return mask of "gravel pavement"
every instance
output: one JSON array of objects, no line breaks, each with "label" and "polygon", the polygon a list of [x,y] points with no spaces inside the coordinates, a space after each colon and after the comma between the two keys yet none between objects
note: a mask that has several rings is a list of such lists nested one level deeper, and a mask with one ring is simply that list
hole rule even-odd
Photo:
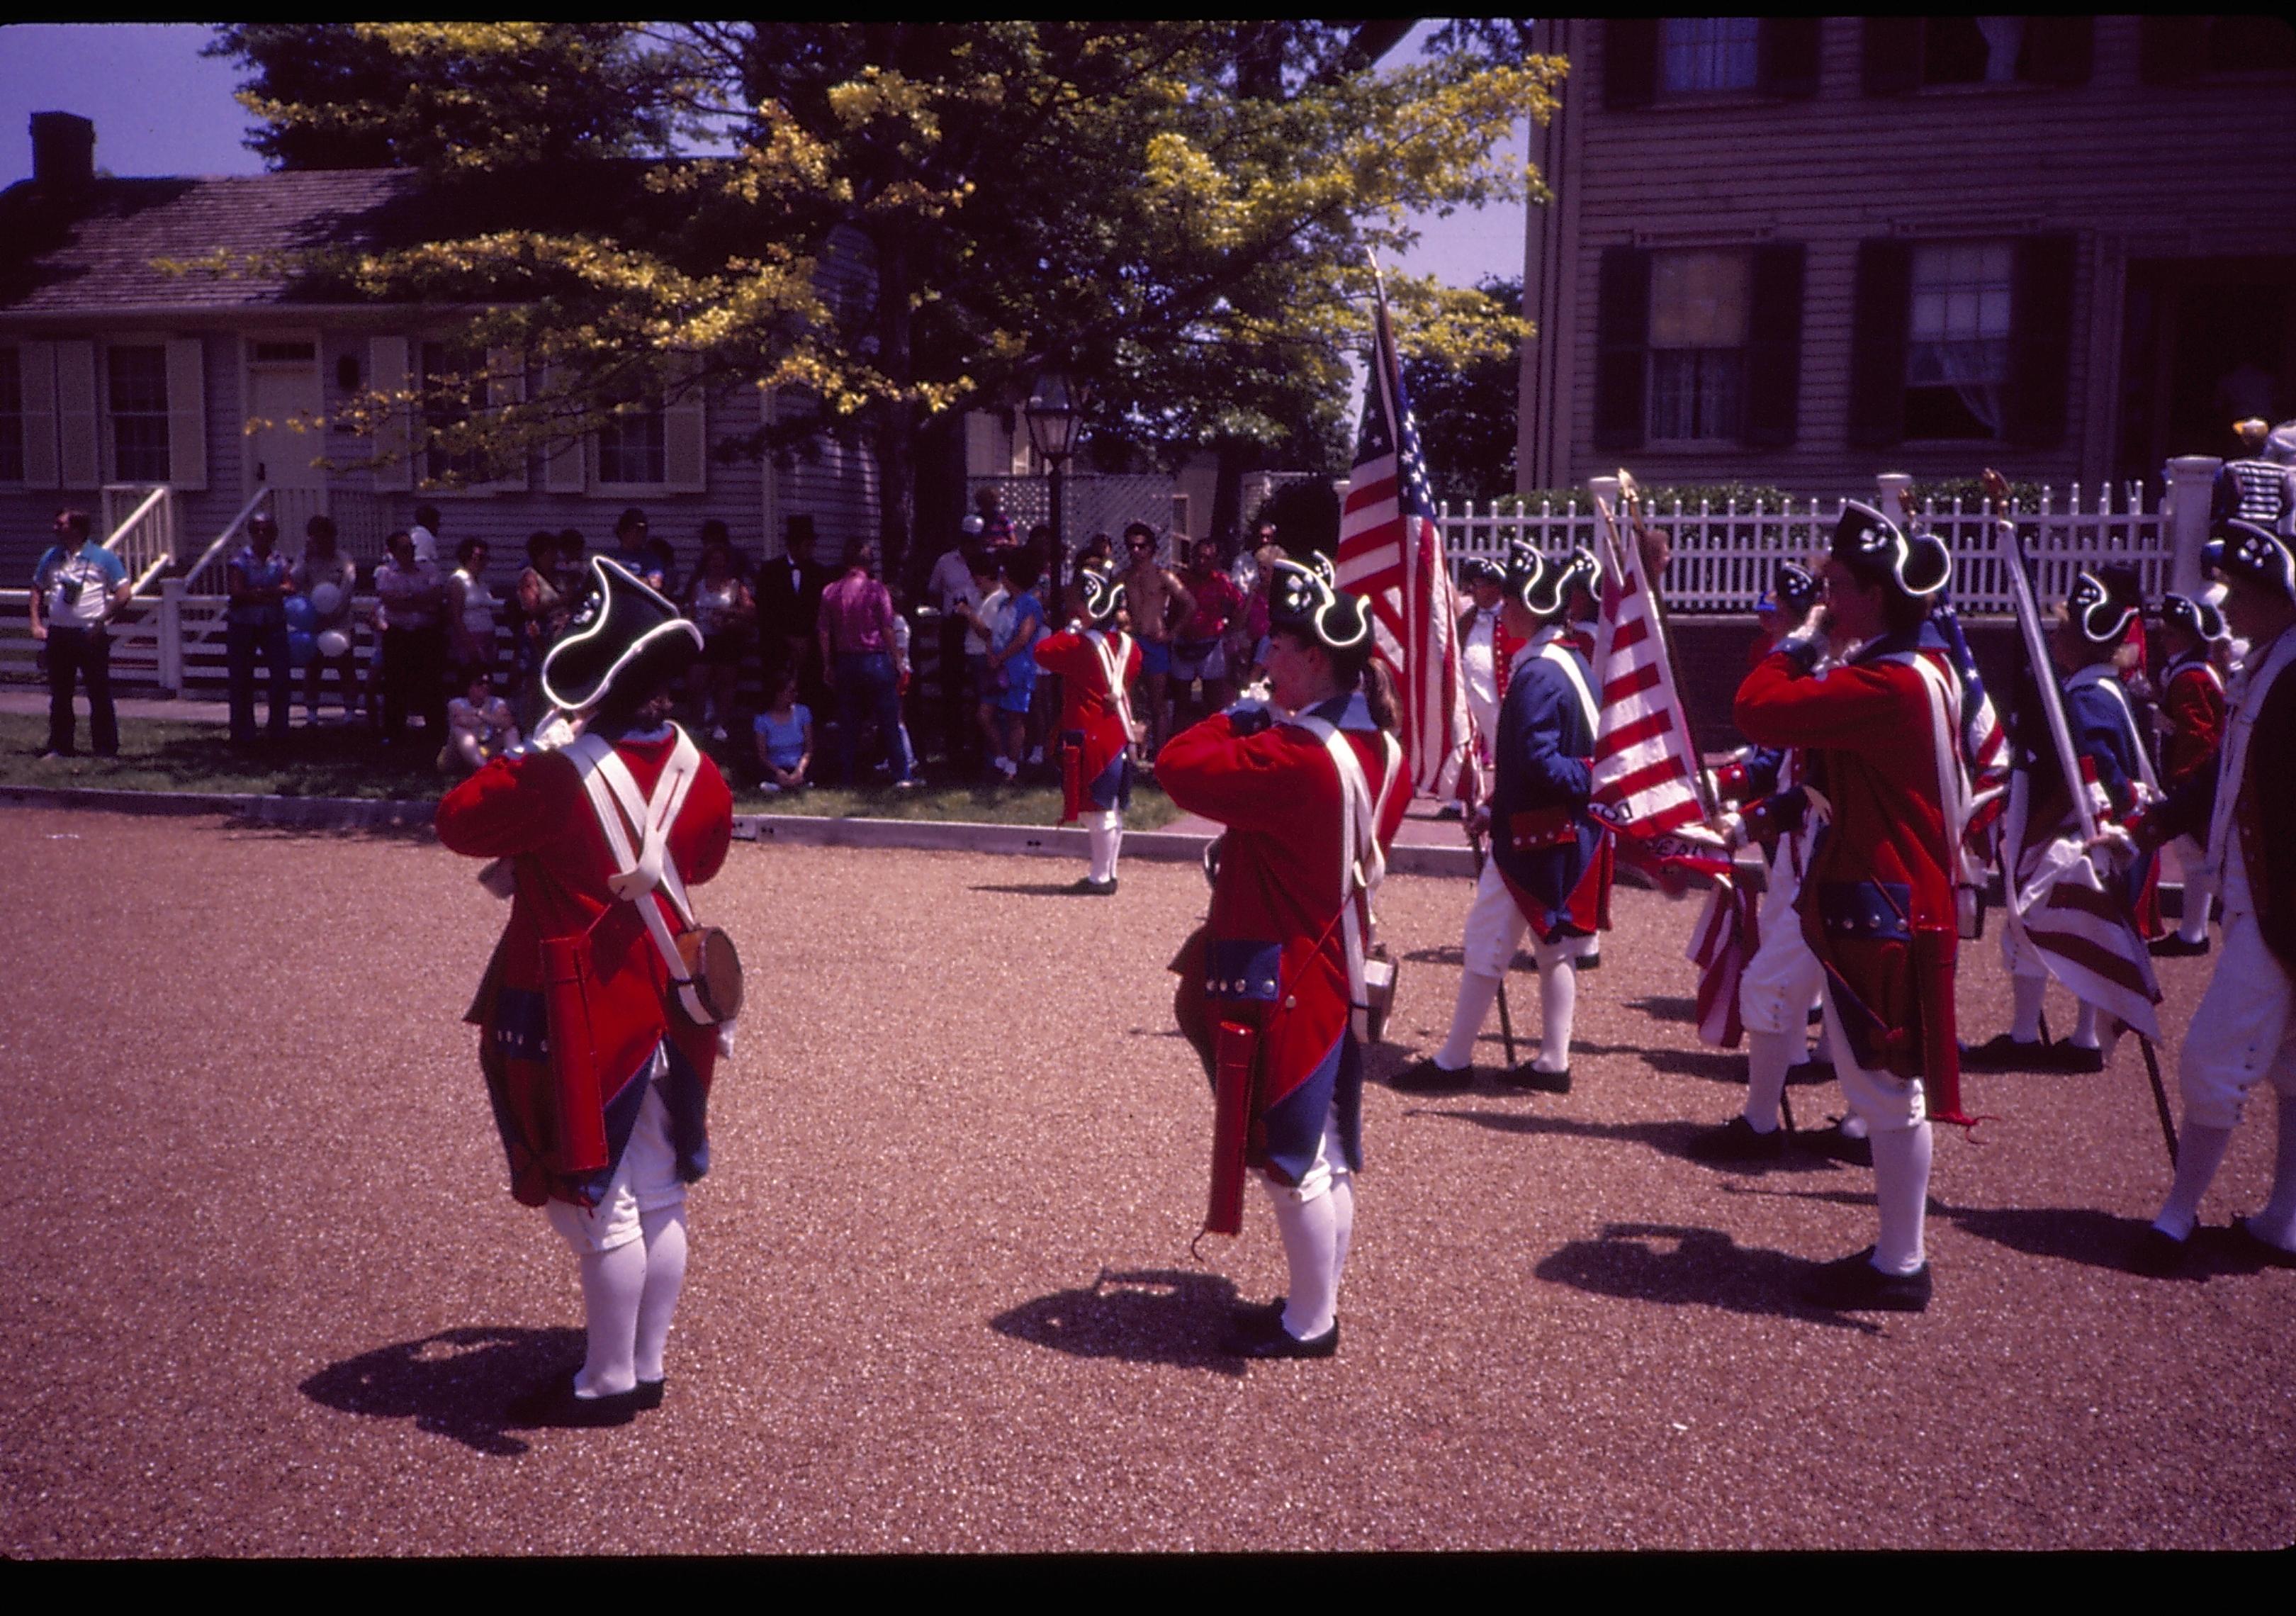
[{"label": "gravel pavement", "polygon": [[[739,845],[701,906],[742,940],[752,1006],[714,1101],[714,1172],[694,1194],[694,1250],[662,1410],[615,1431],[505,1431],[504,1400],[579,1352],[577,1265],[537,1215],[511,1202],[462,1012],[504,912],[426,835],[323,833],[28,808],[0,815],[12,884],[4,942],[8,1307],[0,1315],[0,1552],[19,1555],[1144,1549],[2284,1546],[2296,1530],[2296,1272],[2255,1270],[2213,1249],[2187,1280],[2143,1280],[2119,1266],[2168,1172],[2136,1048],[2103,1078],[1972,1078],[1976,1137],[1939,1129],[1931,1241],[1939,1292],[1928,1315],[1881,1321],[1806,1310],[1791,1295],[1806,1267],[1872,1240],[1871,1174],[1814,1161],[1751,1175],[1687,1161],[1690,1134],[1735,1110],[1741,1060],[1696,1045],[1682,949],[1695,908],[1625,890],[1602,970],[1583,979],[1574,1094],[1415,1099],[1374,1086],[1338,1359],[1246,1366],[1216,1349],[1226,1303],[1282,1289],[1281,1248],[1256,1194],[1241,1239],[1188,1249],[1201,1213],[1210,1119],[1204,1080],[1171,1025],[1166,963],[1205,903],[1193,868],[1128,864],[1114,902],[1062,895],[1077,869],[1042,858]],[[1387,935],[1409,961],[1383,1077],[1440,1036],[1456,985],[1465,882],[1398,876],[1382,896]],[[2205,1211],[2213,1225],[2260,1202],[2270,1168],[2270,1103],[2258,1103]],[[1972,1041],[2006,1025],[2006,984],[1989,941],[1965,968],[1961,1013]],[[2166,962],[2169,1048],[2205,982],[2206,960]],[[1799,1087],[1798,1115],[1821,1123],[1837,1090]],[[1536,1020],[1534,977],[1515,977],[1519,1021]]]}]

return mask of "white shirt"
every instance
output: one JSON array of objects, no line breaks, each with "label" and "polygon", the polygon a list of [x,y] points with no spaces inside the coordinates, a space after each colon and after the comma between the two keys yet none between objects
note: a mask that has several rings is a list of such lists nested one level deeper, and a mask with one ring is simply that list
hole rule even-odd
[{"label": "white shirt", "polygon": [[436,565],[438,559],[438,541],[434,533],[426,527],[418,523],[410,529],[409,532],[416,562]]},{"label": "white shirt", "polygon": [[939,557],[927,584],[940,611],[947,614],[959,601],[977,605],[978,596],[974,593],[970,565],[961,549],[952,547]]}]

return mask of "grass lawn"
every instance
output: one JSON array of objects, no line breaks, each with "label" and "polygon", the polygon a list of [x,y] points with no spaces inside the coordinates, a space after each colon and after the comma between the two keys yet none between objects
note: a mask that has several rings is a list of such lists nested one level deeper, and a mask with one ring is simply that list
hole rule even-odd
[{"label": "grass lawn", "polygon": [[[120,755],[41,760],[47,728],[43,716],[0,714],[0,784],[300,797],[421,800],[437,798],[446,783],[419,744],[394,756],[366,726],[294,728],[284,741],[234,750],[217,724],[167,720],[122,719]],[[928,786],[918,791],[816,789],[796,794],[765,794],[748,785],[736,785],[737,811],[747,813],[1046,824],[1057,823],[1061,795],[1057,786],[991,786],[933,781],[938,766],[927,765]],[[1143,783],[1125,817],[1130,829],[1153,829],[1170,823],[1179,812],[1154,785]],[[84,715],[78,724],[84,746],[87,726]]]}]

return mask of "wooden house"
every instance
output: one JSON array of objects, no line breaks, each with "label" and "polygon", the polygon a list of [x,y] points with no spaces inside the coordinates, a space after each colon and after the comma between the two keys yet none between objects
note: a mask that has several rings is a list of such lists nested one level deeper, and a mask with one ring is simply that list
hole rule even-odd
[{"label": "wooden house", "polygon": [[1522,488],[1565,487],[1623,462],[1653,483],[1769,483],[1807,495],[1858,490],[1883,470],[1933,478],[1971,476],[1983,464],[2058,486],[2159,476],[2170,455],[2226,453],[2234,418],[2296,414],[2296,34],[2283,17],[2131,16],[1562,19],[1541,22],[1542,48],[1570,59],[1561,111],[1532,144],[1553,201],[1529,210],[1525,306],[1538,330],[1521,360],[1519,477]]}]

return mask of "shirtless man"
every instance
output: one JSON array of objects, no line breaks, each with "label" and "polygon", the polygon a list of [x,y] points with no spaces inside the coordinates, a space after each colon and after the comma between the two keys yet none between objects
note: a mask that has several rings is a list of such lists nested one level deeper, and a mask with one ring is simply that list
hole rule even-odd
[{"label": "shirtless man", "polygon": [[1172,640],[1176,628],[1188,619],[1195,611],[1195,600],[1184,583],[1158,560],[1159,541],[1153,529],[1136,521],[1123,530],[1127,568],[1119,578],[1124,587],[1140,648],[1147,692],[1150,756],[1160,748],[1169,732],[1168,704]]}]

